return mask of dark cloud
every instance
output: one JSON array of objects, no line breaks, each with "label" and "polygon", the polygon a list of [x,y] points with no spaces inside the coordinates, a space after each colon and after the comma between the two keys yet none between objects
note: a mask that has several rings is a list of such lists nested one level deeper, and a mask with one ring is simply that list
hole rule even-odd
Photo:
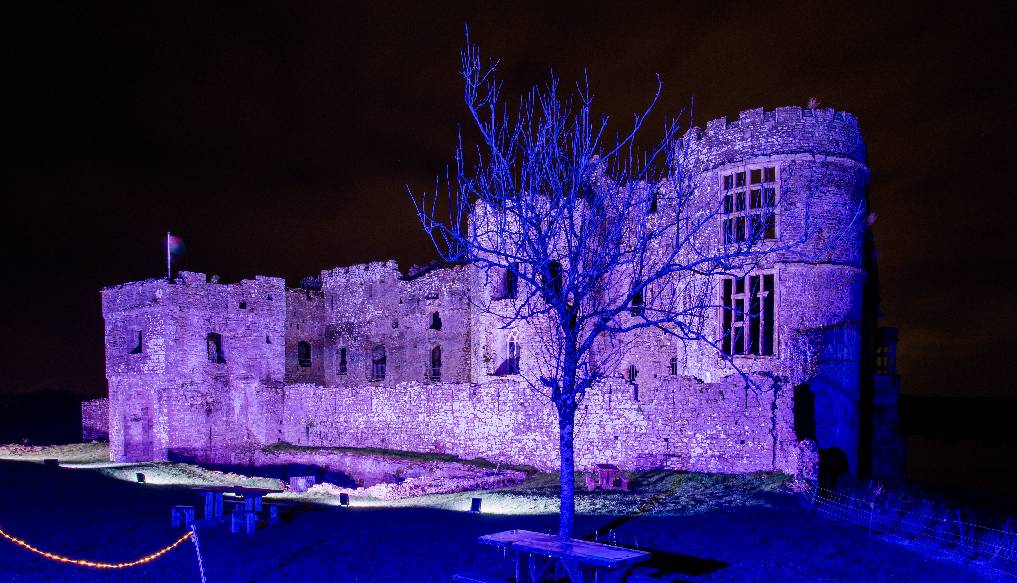
[{"label": "dark cloud", "polygon": [[901,328],[901,365],[907,391],[915,393],[1011,395],[1006,342],[1017,321],[1010,299],[1015,244],[1013,179],[1015,98],[1013,14],[979,3],[949,12],[924,5],[820,7],[816,4],[695,6],[611,3],[578,5],[441,3],[280,5],[32,5],[4,19],[7,160],[4,240],[5,264],[4,391],[64,388],[87,393],[103,393],[102,332],[97,290],[104,284],[158,275],[162,269],[161,235],[170,228],[186,240],[185,267],[234,279],[262,272],[296,278],[328,266],[394,257],[404,266],[433,256],[415,222],[403,185],[426,189],[448,161],[458,123],[465,123],[456,66],[465,21],[487,55],[500,58],[508,94],[545,80],[550,67],[570,83],[587,69],[601,108],[621,122],[646,103],[659,71],[666,83],[661,112],[676,113],[694,101],[696,123],[745,109],[804,103],[810,96],[859,115],[869,147],[885,321]]}]

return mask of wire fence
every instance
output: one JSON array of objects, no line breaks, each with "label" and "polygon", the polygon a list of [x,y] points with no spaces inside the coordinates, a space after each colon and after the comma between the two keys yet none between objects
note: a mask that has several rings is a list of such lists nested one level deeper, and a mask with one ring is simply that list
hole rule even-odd
[{"label": "wire fence", "polygon": [[973,562],[997,573],[1017,578],[1017,525],[1010,518],[995,526],[989,526],[965,518],[959,510],[942,508],[927,500],[909,501],[899,495],[888,492],[881,485],[871,484],[867,492],[847,492],[831,490],[817,485],[804,492],[808,502],[817,513],[827,517],[867,527],[870,533],[897,536],[932,551],[952,555],[967,562]]}]

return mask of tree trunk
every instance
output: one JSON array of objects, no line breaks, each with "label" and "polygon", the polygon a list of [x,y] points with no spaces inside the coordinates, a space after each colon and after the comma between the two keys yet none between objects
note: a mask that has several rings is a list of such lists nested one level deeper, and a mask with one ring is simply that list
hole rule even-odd
[{"label": "tree trunk", "polygon": [[575,470],[574,447],[574,431],[575,407],[573,403],[568,403],[558,409],[559,418],[560,482],[560,497],[559,536],[571,538],[573,534],[575,511]]}]

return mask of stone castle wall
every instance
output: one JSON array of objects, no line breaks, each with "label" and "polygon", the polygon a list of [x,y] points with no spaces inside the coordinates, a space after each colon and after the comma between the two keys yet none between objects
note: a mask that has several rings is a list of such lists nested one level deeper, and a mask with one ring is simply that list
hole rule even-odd
[{"label": "stone castle wall", "polygon": [[[283,441],[299,445],[369,447],[452,454],[466,459],[481,458],[496,462],[527,464],[549,471],[557,468],[557,416],[549,401],[524,384],[506,380],[482,384],[450,383],[433,384],[403,383],[396,386],[324,387],[313,385],[286,386],[282,417]],[[634,384],[615,379],[587,394],[577,416],[576,455],[578,467],[589,467],[597,463],[615,463],[629,469],[671,468],[698,471],[744,472],[774,469],[792,471],[786,449],[794,443],[790,393],[768,389],[757,395],[736,382],[711,384],[676,378],[640,388],[638,401]]]},{"label": "stone castle wall", "polygon": [[82,412],[82,442],[88,442],[96,440],[104,441],[109,439],[109,402],[108,398],[101,398],[83,402],[81,406]]},{"label": "stone castle wall", "polygon": [[[525,323],[506,328],[497,314],[511,310],[511,301],[501,299],[505,274],[464,266],[402,274],[392,261],[322,270],[319,289],[287,289],[280,278],[261,277],[232,284],[211,283],[203,274],[181,273],[173,285],[163,280],[135,282],[103,290],[112,459],[164,459],[234,462],[260,447],[283,441],[308,445],[374,447],[447,453],[552,469],[557,465],[557,419],[551,404],[503,368],[510,335],[522,345],[521,369],[527,373],[537,340]],[[854,116],[832,110],[780,109],[743,111],[737,121],[715,120],[686,134],[680,147],[690,194],[705,213],[722,199],[721,181],[725,173],[771,165],[777,169],[778,245],[801,239],[805,243],[768,258],[755,267],[776,276],[775,345],[773,356],[735,356],[734,364],[757,380],[760,390],[747,390],[738,371],[711,347],[678,341],[654,329],[635,332],[617,364],[618,373],[588,393],[577,417],[577,464],[612,462],[628,467],[740,472],[771,469],[791,471],[798,438],[813,437],[821,447],[843,449],[853,469],[857,463],[861,390],[865,221],[868,178],[864,146]],[[710,305],[720,305],[720,279],[705,277],[679,282],[683,291]],[[813,394],[815,435],[795,435],[794,394]],[[717,340],[723,333],[718,310],[702,323],[706,336]],[[209,362],[208,335],[220,335],[222,362]],[[719,227],[702,231],[700,245],[721,245]],[[385,347],[384,378],[377,378],[377,348]],[[639,370],[634,383],[622,378],[631,364]],[[431,366],[434,349],[440,350],[440,371]],[[885,403],[878,413],[889,420],[892,412]]]}]

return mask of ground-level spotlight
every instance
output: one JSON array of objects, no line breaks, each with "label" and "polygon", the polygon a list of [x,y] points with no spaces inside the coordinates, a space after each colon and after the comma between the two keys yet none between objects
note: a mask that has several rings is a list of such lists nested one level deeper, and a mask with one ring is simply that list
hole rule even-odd
[{"label": "ground-level spotlight", "polygon": [[339,498],[340,506],[347,507],[350,505],[350,498],[348,493],[340,493]]},{"label": "ground-level spotlight", "polygon": [[481,510],[482,499],[478,497],[471,498],[471,505],[470,512],[480,514]]},{"label": "ground-level spotlight", "polygon": [[146,482],[146,478],[144,473],[140,472],[136,473],[136,481],[139,483],[144,483]]}]

